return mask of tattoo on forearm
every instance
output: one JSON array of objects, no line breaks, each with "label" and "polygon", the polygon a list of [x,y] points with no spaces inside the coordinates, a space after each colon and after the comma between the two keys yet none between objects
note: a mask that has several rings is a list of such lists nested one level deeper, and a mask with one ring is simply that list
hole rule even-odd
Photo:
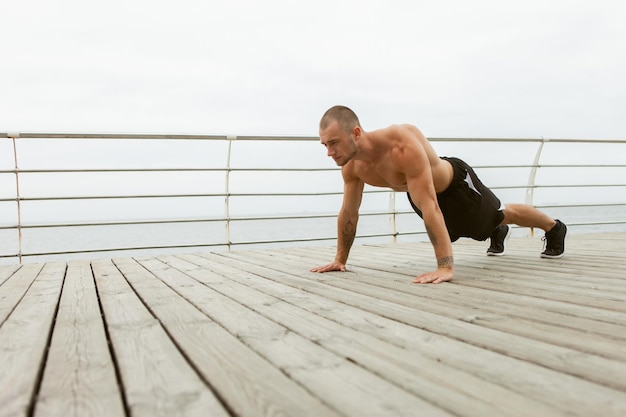
[{"label": "tattoo on forearm", "polygon": [[356,229],[355,225],[352,221],[348,221],[345,226],[342,232],[342,234],[344,245],[346,249],[350,249],[352,245],[355,238],[356,233]]},{"label": "tattoo on forearm", "polygon": [[453,256],[443,256],[445,257],[438,258],[437,263],[438,261],[438,267],[448,267],[453,266],[454,262],[453,260]]}]

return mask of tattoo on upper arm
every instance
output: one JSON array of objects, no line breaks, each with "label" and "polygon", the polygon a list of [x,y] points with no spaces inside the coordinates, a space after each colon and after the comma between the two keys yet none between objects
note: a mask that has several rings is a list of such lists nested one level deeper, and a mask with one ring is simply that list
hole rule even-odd
[{"label": "tattoo on upper arm", "polygon": [[437,263],[438,261],[438,267],[446,267],[453,266],[454,262],[453,260],[453,256],[443,256],[445,257],[438,258]]}]

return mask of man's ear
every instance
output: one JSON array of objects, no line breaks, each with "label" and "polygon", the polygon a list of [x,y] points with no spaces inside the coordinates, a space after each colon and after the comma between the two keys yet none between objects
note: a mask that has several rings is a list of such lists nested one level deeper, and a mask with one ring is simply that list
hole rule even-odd
[{"label": "man's ear", "polygon": [[362,132],[361,128],[359,126],[355,126],[353,129],[353,133],[354,139],[355,141],[360,139]]}]

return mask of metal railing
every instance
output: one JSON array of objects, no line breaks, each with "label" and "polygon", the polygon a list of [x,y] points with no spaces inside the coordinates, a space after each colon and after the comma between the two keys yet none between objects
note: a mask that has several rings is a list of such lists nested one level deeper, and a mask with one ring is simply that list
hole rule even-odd
[{"label": "metal railing", "polygon": [[[341,201],[342,183],[338,170],[325,155],[322,147],[308,149],[320,139],[311,137],[225,136],[205,135],[83,134],[3,133],[0,140],[0,165],[0,230],[4,246],[0,246],[0,259],[40,258],[57,256],[200,248],[231,248],[235,246],[335,241],[335,219]],[[562,139],[434,138],[430,140],[437,147],[455,146],[449,150],[470,162],[490,188],[507,196],[506,201],[521,201],[545,210],[584,209],[612,210],[619,214],[613,218],[581,218],[567,224],[580,227],[625,225],[626,221],[620,215],[626,206],[626,160],[626,140]],[[396,201],[396,192],[366,187],[364,198],[374,202],[370,205],[363,203],[358,239],[362,241],[385,238],[395,240],[401,237],[416,236],[423,238],[424,231],[405,199]],[[97,236],[104,228],[111,232],[115,227],[136,237],[158,226],[164,228],[165,237],[127,244],[122,241],[102,242]],[[168,206],[167,215],[119,214],[110,218],[105,206],[126,201],[149,208]],[[140,176],[138,192],[118,192],[132,176]],[[71,191],[72,186],[90,175],[99,183],[87,185],[89,191]],[[195,233],[194,239],[172,242],[167,237],[178,237],[183,226]],[[548,170],[558,182],[540,182],[537,175]],[[168,142],[164,152],[153,155],[156,142]],[[554,194],[567,189],[566,195],[575,197],[565,202]],[[171,215],[183,211],[181,207],[194,208],[198,209],[185,215]],[[548,162],[542,164],[547,148],[554,148]],[[164,184],[155,184],[148,178],[157,174]],[[159,161],[173,158],[178,165],[164,165]],[[308,202],[306,209],[285,199]],[[580,190],[596,199],[576,197]],[[77,248],[71,243],[84,238],[86,242]],[[149,185],[155,192],[145,192],[142,184]],[[536,195],[538,191],[546,192],[538,203]],[[572,178],[582,175],[584,181],[572,182]],[[507,163],[493,164],[506,155]],[[128,152],[136,158],[125,163]],[[510,147],[518,147],[522,152],[509,152]],[[565,152],[577,147],[583,149],[570,154]],[[126,148],[128,143],[133,143],[132,153]],[[54,180],[60,174],[65,181]],[[200,148],[189,143],[203,143]],[[412,227],[402,227],[408,220]],[[245,233],[256,228],[256,233]]]}]

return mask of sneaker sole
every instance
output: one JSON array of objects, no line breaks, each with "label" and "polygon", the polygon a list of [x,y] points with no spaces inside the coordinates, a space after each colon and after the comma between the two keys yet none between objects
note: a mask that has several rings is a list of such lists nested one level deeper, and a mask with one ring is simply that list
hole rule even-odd
[{"label": "sneaker sole", "polygon": [[558,259],[563,257],[565,252],[562,253],[558,255],[554,255],[540,254],[541,259],[542,258],[551,259]]},{"label": "sneaker sole", "polygon": [[509,226],[508,225],[508,230],[506,235],[505,236],[504,241],[503,241],[505,245],[503,246],[505,247],[504,251],[500,252],[490,252],[488,251],[486,252],[487,256],[504,256],[506,253],[506,243],[510,237],[512,232],[512,228]]}]

